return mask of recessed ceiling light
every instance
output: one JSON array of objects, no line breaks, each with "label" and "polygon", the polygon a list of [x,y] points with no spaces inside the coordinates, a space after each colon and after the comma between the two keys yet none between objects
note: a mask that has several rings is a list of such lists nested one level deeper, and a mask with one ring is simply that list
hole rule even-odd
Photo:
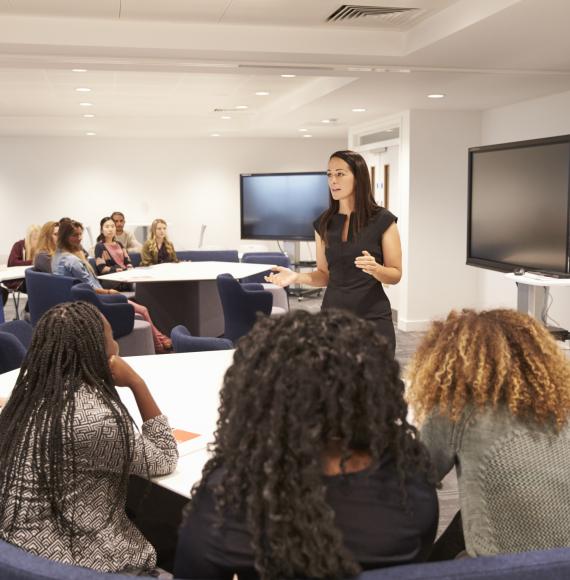
[{"label": "recessed ceiling light", "polygon": [[353,108],[352,111],[353,112],[357,113],[366,112],[366,109],[364,108]]},{"label": "recessed ceiling light", "polygon": [[80,87],[75,89],[78,92],[91,92],[91,89],[86,87]]},{"label": "recessed ceiling light", "polygon": [[218,133],[213,133],[209,136],[214,137],[218,137],[221,135]]},{"label": "recessed ceiling light", "polygon": [[248,109],[248,106],[246,105],[238,105],[234,108],[238,110],[243,110]]},{"label": "recessed ceiling light", "polygon": [[349,66],[348,71],[355,72],[368,72],[372,71],[372,68],[370,67],[350,67]]},{"label": "recessed ceiling light", "polygon": [[72,72],[78,73],[82,73],[87,72],[87,69],[79,68],[76,68],[72,69]]},{"label": "recessed ceiling light", "polygon": [[292,74],[281,74],[280,76],[283,78],[294,78],[298,75]]},{"label": "recessed ceiling light", "polygon": [[225,120],[229,120],[233,117],[226,115],[222,116],[221,115],[221,119]]},{"label": "recessed ceiling light", "polygon": [[445,94],[438,93],[434,93],[432,94],[428,94],[427,97],[431,99],[440,99],[445,97]]},{"label": "recessed ceiling light", "polygon": [[81,101],[80,106],[85,107],[89,107],[93,106],[93,104],[89,102],[82,102]]},{"label": "recessed ceiling light", "polygon": [[393,132],[393,129],[389,128],[391,129],[386,129],[385,132],[389,133]]},{"label": "recessed ceiling light", "polygon": [[93,118],[96,116],[93,114],[84,114],[83,117],[86,118]]},{"label": "recessed ceiling light", "polygon": [[254,95],[259,96],[267,96],[271,94],[267,91],[258,91],[254,93],[256,94]]},{"label": "recessed ceiling light", "polygon": [[320,123],[328,124],[332,121],[329,119],[324,119],[320,121],[322,122]]},{"label": "recessed ceiling light", "polygon": [[407,69],[403,68],[405,69],[399,69],[398,72],[401,73],[408,74],[406,73],[411,73],[411,69]]},{"label": "recessed ceiling light", "polygon": [[305,134],[301,137],[306,138],[310,138],[313,136],[310,134]]},{"label": "recessed ceiling light", "polygon": [[305,132],[309,131],[305,128],[301,128],[297,130],[300,132]]},{"label": "recessed ceiling light", "polygon": [[85,135],[88,136],[94,136],[97,134],[94,132],[86,132]]}]

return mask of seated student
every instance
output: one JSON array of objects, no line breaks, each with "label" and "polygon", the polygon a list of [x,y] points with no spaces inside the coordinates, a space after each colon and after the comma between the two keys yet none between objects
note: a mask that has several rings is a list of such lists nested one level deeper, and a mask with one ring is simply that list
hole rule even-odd
[{"label": "seated student", "polygon": [[[35,224],[28,227],[25,238],[14,243],[10,252],[7,263],[8,267],[23,266],[28,266],[33,264],[35,254],[40,230],[40,226]],[[25,280],[22,279],[3,282],[5,286],[15,291],[20,291],[26,294]]]},{"label": "seated student", "polygon": [[[44,314],[36,326],[31,345],[23,364],[12,394],[0,415],[0,538],[36,555],[105,572],[118,572],[135,569],[150,572],[156,565],[155,550],[130,520],[124,510],[129,473],[147,476],[165,475],[175,470],[179,453],[166,417],[162,415],[142,378],[120,357],[109,324],[94,306],[81,302],[58,304]],[[115,386],[127,387],[132,391],[143,419],[142,434],[136,434],[131,417],[120,399]]]},{"label": "seated student", "polygon": [[[60,222],[58,236],[57,248],[52,260],[52,272],[56,275],[70,276],[88,284],[99,294],[106,294],[119,293],[115,289],[104,289],[95,275],[83,249],[81,245],[83,230],[82,224],[76,221],[65,219]],[[136,313],[141,315],[151,326],[156,354],[166,352],[172,349],[172,341],[158,330],[153,323],[147,308],[133,301],[129,301]]]},{"label": "seated student", "polygon": [[313,315],[301,310],[280,317],[260,319],[250,333],[238,342],[234,362],[226,374],[220,396],[221,404],[212,457],[204,468],[202,479],[193,491],[179,533],[175,567],[175,578],[230,579],[234,573],[244,578],[338,578],[356,575],[361,570],[425,560],[434,540],[438,519],[438,505],[428,453],[419,441],[415,428],[408,424],[398,364],[390,354],[386,341],[377,334],[373,325],[347,312],[328,310]]},{"label": "seated student", "polygon": [[33,263],[35,269],[40,272],[51,273],[51,260],[56,250],[59,227],[59,223],[54,221],[48,221],[41,227]]},{"label": "seated student", "polygon": [[167,224],[164,220],[159,218],[154,220],[151,225],[150,233],[150,237],[144,244],[141,253],[141,266],[148,266],[168,262],[178,262],[174,247],[172,243],[168,238],[167,233]]},{"label": "seated student", "polygon": [[124,229],[125,221],[125,217],[123,213],[119,211],[116,211],[111,214],[111,218],[114,222],[116,227],[116,241],[120,242],[127,252],[131,251],[140,252],[142,247],[141,243],[137,241],[133,234]]},{"label": "seated student", "polygon": [[421,437],[429,450],[440,478],[457,467],[462,524],[467,552],[470,556],[489,555],[570,546],[570,365],[544,326],[530,317],[512,310],[498,309],[478,313],[472,310],[450,313],[445,321],[435,322],[419,347],[411,364],[409,398],[417,419],[422,420]]},{"label": "seated student", "polygon": [[100,222],[100,234],[97,238],[97,243],[95,247],[95,256],[97,272],[101,275],[117,272],[121,272],[133,267],[130,261],[128,253],[126,249],[121,242],[117,240],[115,221],[110,217],[103,217]]}]

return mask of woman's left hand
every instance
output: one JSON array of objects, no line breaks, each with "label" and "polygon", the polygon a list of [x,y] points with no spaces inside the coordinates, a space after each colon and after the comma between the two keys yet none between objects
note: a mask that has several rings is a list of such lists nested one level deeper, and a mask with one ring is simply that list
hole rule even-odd
[{"label": "woman's left hand", "polygon": [[363,249],[362,256],[358,256],[355,260],[355,266],[360,269],[367,274],[374,276],[378,269],[379,265],[374,257],[367,251]]}]

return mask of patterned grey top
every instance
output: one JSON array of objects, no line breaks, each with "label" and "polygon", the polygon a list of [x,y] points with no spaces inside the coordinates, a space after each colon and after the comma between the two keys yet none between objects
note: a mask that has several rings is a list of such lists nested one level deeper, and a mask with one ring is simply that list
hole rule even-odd
[{"label": "patterned grey top", "polygon": [[[25,477],[27,484],[16,524],[10,534],[0,526],[0,538],[34,554],[65,563],[91,568],[100,571],[118,572],[128,567],[153,568],[157,562],[154,548],[128,518],[124,509],[113,509],[119,492],[122,452],[117,424],[109,409],[92,386],[83,385],[77,390],[74,424],[77,457],[78,483],[72,502],[76,510],[74,516],[81,534],[74,538],[73,551],[68,538],[62,534],[52,516],[46,499],[40,496],[32,464],[32,449],[29,450]],[[175,469],[178,457],[177,446],[166,417],[161,415],[143,423],[142,435],[130,430],[135,442],[131,473],[145,476],[149,472],[151,476],[168,474]]]},{"label": "patterned grey top", "polygon": [[469,406],[456,423],[438,415],[429,416],[421,430],[421,438],[429,450],[440,478],[455,466],[457,471],[462,518],[467,552],[472,556],[546,549],[570,546],[570,424],[559,432],[516,418],[504,407],[482,411]]}]

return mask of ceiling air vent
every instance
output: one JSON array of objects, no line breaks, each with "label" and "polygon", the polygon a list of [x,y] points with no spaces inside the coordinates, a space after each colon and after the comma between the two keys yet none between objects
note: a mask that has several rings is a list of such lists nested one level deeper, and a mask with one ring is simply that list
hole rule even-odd
[{"label": "ceiling air vent", "polygon": [[398,20],[400,25],[403,18],[407,19],[407,17],[421,10],[416,8],[381,7],[377,6],[351,5],[342,5],[337,9],[327,18],[327,22],[335,22],[346,21],[358,18],[373,17],[396,24],[393,20]]}]

